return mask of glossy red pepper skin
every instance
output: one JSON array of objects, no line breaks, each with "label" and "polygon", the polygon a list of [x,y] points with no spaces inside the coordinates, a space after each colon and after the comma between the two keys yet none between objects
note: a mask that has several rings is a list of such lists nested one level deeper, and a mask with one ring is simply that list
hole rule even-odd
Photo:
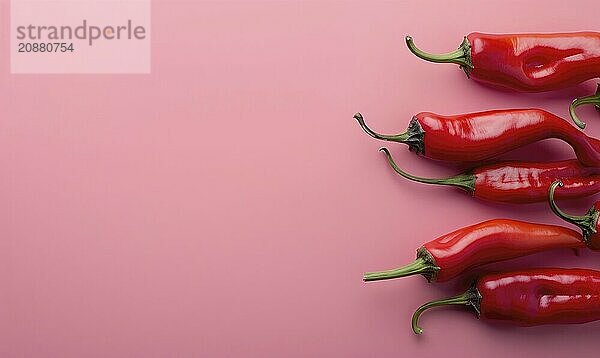
[{"label": "glossy red pepper skin", "polygon": [[558,199],[569,199],[586,197],[600,192],[600,168],[584,167],[576,160],[539,163],[513,162],[496,164],[475,169],[473,173],[475,177],[475,188],[472,196],[480,199],[491,201],[513,203],[526,203],[541,202],[547,200],[547,191],[552,182],[561,179],[565,186],[558,195]]},{"label": "glossy red pepper skin", "polygon": [[589,196],[600,192],[600,168],[582,166],[577,160],[571,160],[551,162],[519,162],[515,161],[503,162],[477,167],[468,172],[446,178],[424,178],[407,173],[396,164],[387,148],[381,148],[380,151],[384,152],[391,167],[400,175],[409,180],[427,184],[452,186],[457,187],[469,193],[476,198],[488,201],[518,204],[541,202],[547,200],[547,190],[554,181],[561,180],[564,184],[564,188],[556,195],[562,199],[579,198]]},{"label": "glossy red pepper skin", "polygon": [[600,320],[600,271],[585,269],[544,268],[546,269],[534,269],[513,273],[488,274],[477,281],[476,287],[481,295],[480,310],[482,319],[506,321],[521,326],[529,326],[549,324],[570,324],[583,323]]},{"label": "glossy red pepper skin", "polygon": [[575,33],[531,34],[519,34],[497,35],[478,33],[471,33],[467,37],[470,44],[472,67],[470,75],[474,80],[489,85],[498,86],[514,90],[526,92],[538,92],[549,91],[573,86],[590,79],[600,77],[600,33],[594,32],[579,32]]},{"label": "glossy red pepper skin", "polygon": [[527,270],[484,275],[464,294],[427,303],[418,308],[413,316],[412,323],[413,332],[420,335],[422,331],[418,324],[418,320],[421,314],[426,310],[433,307],[445,305],[466,305],[472,307],[481,319],[487,320],[500,321],[520,326],[530,326],[552,324],[577,324],[600,320],[600,271],[585,269],[541,268]]},{"label": "glossy red pepper skin", "polygon": [[585,32],[538,34],[487,34],[474,32],[468,35],[456,51],[439,55],[426,53],[416,47],[411,37],[407,35],[406,42],[408,47],[416,56],[431,62],[459,64],[470,78],[487,85],[525,92],[544,92],[569,87],[593,78],[600,77],[600,32]]},{"label": "glossy red pepper skin", "polygon": [[547,138],[557,138],[563,140],[572,146],[578,158],[586,166],[600,166],[600,141],[585,135],[574,127],[570,123],[555,115],[546,111],[537,109],[523,109],[521,110],[499,110],[450,116],[443,116],[427,112],[420,113],[415,117],[421,125],[425,133],[424,144],[424,155],[432,159],[459,162],[477,162],[488,159],[528,144]]},{"label": "glossy red pepper skin", "polygon": [[579,234],[572,230],[560,226],[530,223],[521,221],[501,219],[487,221],[458,230],[445,235],[423,245],[432,257],[435,263],[440,268],[435,279],[439,282],[447,281],[472,268],[486,264],[510,259],[548,250],[562,248],[578,248],[585,247]]},{"label": "glossy red pepper skin", "polygon": [[563,227],[554,225],[538,224],[506,219],[494,219],[459,229],[430,241],[417,250],[417,260],[413,263],[395,270],[367,273],[364,277],[364,281],[372,281],[403,277],[415,274],[421,274],[431,282],[443,282],[448,281],[471,269],[482,265],[524,256],[548,250],[566,248],[580,248],[585,247],[581,235],[573,230]]},{"label": "glossy red pepper skin", "polygon": [[512,150],[543,139],[556,138],[567,142],[573,149],[580,162],[586,166],[600,167],[600,141],[586,135],[561,118],[549,112],[539,109],[512,109],[510,110],[498,110],[446,116],[428,112],[421,112],[413,117],[406,132],[396,135],[382,135],[371,130],[365,123],[360,112],[354,116],[366,133],[377,139],[407,144],[410,150],[431,159],[449,162],[478,162],[492,158]]}]

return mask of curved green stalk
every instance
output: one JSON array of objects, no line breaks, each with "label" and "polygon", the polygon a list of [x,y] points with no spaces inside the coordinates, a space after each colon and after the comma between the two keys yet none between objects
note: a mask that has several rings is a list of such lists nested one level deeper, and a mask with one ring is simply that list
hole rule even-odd
[{"label": "curved green stalk", "polygon": [[388,163],[396,173],[409,180],[426,184],[454,186],[471,193],[475,192],[475,186],[476,176],[472,174],[462,174],[452,177],[434,179],[436,178],[425,178],[416,176],[408,173],[399,168],[387,148],[383,147],[383,148],[378,149],[386,155]]},{"label": "curved green stalk", "polygon": [[367,126],[361,113],[358,112],[352,117],[356,119],[361,127],[367,134],[376,139],[394,142],[404,143],[408,138],[408,131],[399,134],[393,135],[389,135],[381,134],[377,133],[371,129]]},{"label": "curved green stalk", "polygon": [[362,129],[370,136],[376,139],[393,142],[403,143],[408,145],[410,150],[418,154],[423,154],[425,145],[424,142],[424,137],[425,133],[416,117],[411,120],[406,131],[402,133],[394,135],[386,135],[375,132],[367,126],[361,113],[358,112],[354,114],[353,118],[357,120]]},{"label": "curved green stalk", "polygon": [[405,36],[406,43],[410,51],[418,57],[429,62],[440,63],[451,63],[458,64],[465,72],[468,78],[470,75],[470,71],[474,68],[472,63],[471,54],[471,46],[466,36],[457,50],[448,53],[440,54],[433,54],[422,51],[415,45],[411,36]]},{"label": "curved green stalk", "polygon": [[422,257],[418,257],[414,262],[402,267],[390,270],[364,273],[363,280],[366,282],[384,280],[399,278],[418,274],[422,274],[425,276],[432,276],[440,268],[428,260]]},{"label": "curved green stalk", "polygon": [[424,331],[419,327],[418,322],[420,315],[426,310],[435,307],[447,305],[462,305],[471,306],[479,317],[480,311],[480,307],[481,295],[474,285],[469,290],[462,294],[448,298],[431,301],[420,306],[414,313],[412,317],[412,328],[414,333],[420,335]]},{"label": "curved green stalk", "polygon": [[579,216],[570,215],[562,211],[555,202],[554,198],[554,194],[557,187],[562,187],[563,183],[559,180],[552,183],[549,189],[548,198],[551,209],[556,215],[564,220],[577,226],[583,231],[583,238],[586,243],[588,243],[592,235],[596,233],[596,224],[600,213],[598,212],[592,207],[585,215]]},{"label": "curved green stalk", "polygon": [[593,95],[588,96],[575,99],[569,106],[569,112],[572,119],[579,128],[583,129],[586,127],[586,123],[581,120],[576,114],[575,110],[578,106],[587,104],[591,104],[595,105],[596,109],[600,111],[600,84],[599,82],[596,93]]}]

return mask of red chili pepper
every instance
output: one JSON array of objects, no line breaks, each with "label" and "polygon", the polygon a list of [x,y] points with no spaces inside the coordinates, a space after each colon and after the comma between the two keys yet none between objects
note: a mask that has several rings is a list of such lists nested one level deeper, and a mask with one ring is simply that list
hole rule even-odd
[{"label": "red chili pepper", "polygon": [[417,56],[428,61],[440,63],[457,63],[471,77],[478,82],[525,92],[543,92],[572,86],[593,78],[600,77],[600,33],[592,32],[576,32],[574,33],[528,34],[509,34],[497,35],[478,33],[472,33],[467,36],[457,50],[449,53],[436,55],[423,52],[416,47],[410,35],[406,37],[407,46]]},{"label": "red chili pepper", "polygon": [[549,189],[548,197],[551,209],[556,215],[569,222],[579,227],[582,231],[583,235],[583,239],[587,246],[595,250],[600,250],[600,242],[599,221],[598,219],[600,215],[600,201],[597,201],[588,211],[585,215],[579,216],[575,216],[564,213],[557,205],[554,200],[555,191],[557,187],[561,187],[564,185],[561,181],[557,181],[552,183]]},{"label": "red chili pepper", "polygon": [[576,324],[600,320],[600,272],[586,269],[540,268],[528,270],[504,273],[489,274],[482,277],[467,291],[460,295],[444,299],[432,301],[421,306],[414,313],[412,319],[412,329],[417,334],[421,334],[422,330],[418,325],[419,316],[429,308],[446,305],[464,305],[469,306],[476,312],[477,316],[487,320],[496,320],[523,326],[529,326],[549,324]]},{"label": "red chili pepper", "polygon": [[421,274],[430,282],[442,282],[450,280],[468,270],[478,266],[528,255],[547,250],[562,248],[570,248],[577,249],[585,246],[580,235],[573,230],[559,226],[524,222],[506,219],[495,219],[462,228],[440,237],[425,244],[417,250],[417,259],[412,263],[400,268],[385,271],[365,273],[363,277],[364,281],[373,281],[399,278],[417,274]]},{"label": "red chili pepper", "polygon": [[400,175],[409,180],[427,184],[444,185],[457,187],[467,192],[476,198],[494,202],[517,203],[530,203],[546,201],[548,196],[548,188],[552,182],[560,179],[565,185],[565,190],[561,191],[558,197],[566,199],[586,197],[600,192],[600,168],[584,167],[576,160],[537,163],[533,162],[503,162],[479,167],[467,172],[452,177],[435,179],[418,177],[408,173],[398,167],[387,148],[381,148],[380,151],[384,152],[391,167]]},{"label": "red chili pepper", "polygon": [[572,102],[569,108],[570,115],[574,122],[578,126],[582,129],[585,129],[586,123],[580,120],[575,111],[576,107],[586,104],[593,104],[598,111],[600,111],[600,83],[599,83],[595,94],[589,96],[576,99]]},{"label": "red chili pepper", "polygon": [[497,110],[457,115],[445,116],[427,112],[420,112],[412,118],[406,132],[395,135],[382,135],[371,130],[365,123],[361,113],[356,113],[354,117],[366,133],[377,139],[407,144],[410,150],[431,159],[454,162],[477,162],[491,158],[525,145],[547,138],[558,138],[568,143],[574,150],[582,165],[600,167],[600,140],[589,137],[558,116],[540,109],[514,109],[512,110]]}]

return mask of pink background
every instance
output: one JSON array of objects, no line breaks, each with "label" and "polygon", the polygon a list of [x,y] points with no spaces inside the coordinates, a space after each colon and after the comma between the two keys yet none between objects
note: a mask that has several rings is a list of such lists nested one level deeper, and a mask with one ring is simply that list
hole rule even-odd
[{"label": "pink background", "polygon": [[[361,110],[369,124],[381,131],[403,131],[413,113],[426,110],[448,114],[497,108],[539,106],[566,117],[570,97],[593,92],[595,82],[557,93],[530,95],[497,92],[468,81],[456,66],[427,64],[408,53],[402,38],[411,33],[419,46],[430,51],[452,51],[469,31],[503,32],[598,30],[598,1],[580,1],[575,5],[562,1],[505,1],[481,5],[479,1],[443,2],[321,2],[221,3],[155,1],[152,10],[152,73],[148,75],[9,75],[9,1],[0,1],[0,146],[0,228],[0,357],[155,357],[458,356],[586,356],[597,355],[600,322],[577,326],[549,326],[523,329],[477,321],[471,313],[455,310],[437,310],[423,316],[424,336],[413,336],[408,319],[420,302],[461,291],[461,282],[432,286],[419,277],[367,285],[361,282],[362,271],[389,268],[414,260],[414,250],[425,242],[451,230],[483,220],[500,217],[558,223],[545,204],[514,207],[477,202],[457,190],[412,184],[393,174],[377,150],[381,144],[363,134],[351,116]],[[576,258],[569,250],[538,255],[493,268],[538,265],[600,268],[600,256],[587,252]],[[400,145],[389,145],[404,168],[421,175],[445,175],[458,171],[415,156]],[[506,158],[571,158],[572,150],[553,139],[510,154]],[[588,121],[588,133],[600,135],[600,117],[590,108],[579,111]],[[584,212],[595,198],[561,204],[572,212]]]}]

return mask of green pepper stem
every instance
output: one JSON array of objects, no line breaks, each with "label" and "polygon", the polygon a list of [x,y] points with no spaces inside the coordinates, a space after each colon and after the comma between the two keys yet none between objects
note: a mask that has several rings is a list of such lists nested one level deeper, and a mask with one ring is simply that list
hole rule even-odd
[{"label": "green pepper stem", "polygon": [[576,114],[575,110],[578,106],[587,104],[591,104],[595,105],[596,109],[600,111],[600,83],[599,83],[595,94],[588,96],[575,99],[569,106],[569,112],[572,119],[579,128],[583,129],[586,127],[586,123],[581,120]]},{"label": "green pepper stem", "polygon": [[357,120],[362,129],[370,136],[376,139],[387,141],[403,143],[409,146],[409,150],[413,151],[418,154],[423,154],[425,151],[424,137],[425,133],[420,123],[416,117],[412,118],[406,131],[402,133],[394,135],[386,135],[377,133],[367,126],[361,113],[356,112],[353,117],[353,118]]},{"label": "green pepper stem", "polygon": [[384,280],[405,277],[417,274],[423,274],[430,273],[433,271],[437,271],[439,268],[429,261],[419,256],[415,261],[405,266],[398,268],[390,270],[373,272],[369,272],[364,274],[363,279],[366,282]]},{"label": "green pepper stem", "polygon": [[588,243],[592,235],[596,233],[596,224],[599,214],[593,207],[584,215],[580,216],[570,215],[562,211],[557,205],[554,198],[555,191],[557,187],[563,187],[563,182],[559,180],[552,183],[549,189],[548,198],[551,209],[556,215],[564,220],[577,226],[583,231],[583,238],[586,243]]},{"label": "green pepper stem", "polygon": [[456,176],[445,178],[429,178],[419,177],[408,173],[398,167],[387,148],[383,147],[378,150],[384,153],[389,164],[396,173],[409,180],[426,184],[443,185],[454,186],[471,193],[475,192],[475,183],[476,177],[472,174],[460,174]]},{"label": "green pepper stem", "polygon": [[428,309],[435,307],[447,305],[462,305],[471,306],[479,317],[480,311],[480,306],[481,296],[475,285],[462,294],[444,299],[442,299],[431,301],[420,306],[414,313],[412,317],[412,328],[414,333],[418,335],[422,334],[423,330],[418,326],[418,321],[422,313]]},{"label": "green pepper stem", "polygon": [[466,36],[458,49],[454,51],[442,54],[433,54],[422,51],[415,45],[411,36],[405,36],[406,43],[410,51],[418,57],[429,62],[440,63],[451,63],[458,64],[464,70],[468,78],[470,74],[469,71],[474,68],[472,63],[470,47],[470,44]]},{"label": "green pepper stem", "polygon": [[386,135],[377,133],[371,129],[367,126],[361,113],[357,112],[354,117],[358,122],[362,129],[370,136],[376,139],[394,142],[404,143],[408,138],[408,131],[399,134],[393,135]]}]

